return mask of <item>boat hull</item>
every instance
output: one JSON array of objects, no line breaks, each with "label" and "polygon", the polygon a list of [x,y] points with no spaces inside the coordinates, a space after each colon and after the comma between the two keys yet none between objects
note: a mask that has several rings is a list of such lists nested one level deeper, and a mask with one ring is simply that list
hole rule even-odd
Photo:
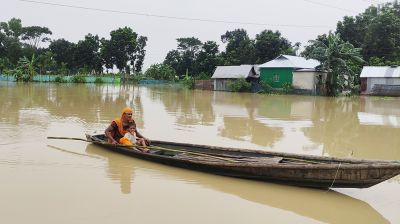
[{"label": "boat hull", "polygon": [[152,141],[152,146],[177,150],[183,150],[191,153],[160,153],[160,150],[150,151],[150,153],[146,153],[130,148],[105,144],[104,135],[87,135],[87,139],[92,142],[113,151],[121,153],[138,158],[173,166],[227,176],[259,180],[289,185],[318,188],[364,188],[372,186],[400,174],[400,163],[397,161],[385,161],[342,159],[329,157],[309,156],[242,149],[237,149],[200,145],[159,141]]}]

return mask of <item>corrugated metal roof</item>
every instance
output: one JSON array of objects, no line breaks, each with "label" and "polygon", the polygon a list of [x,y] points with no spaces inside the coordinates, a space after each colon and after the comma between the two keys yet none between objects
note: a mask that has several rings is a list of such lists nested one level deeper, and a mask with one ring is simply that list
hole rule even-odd
[{"label": "corrugated metal roof", "polygon": [[318,61],[314,59],[307,59],[303,57],[294,56],[288,55],[281,55],[276,58],[259,66],[261,68],[314,68],[321,64]]},{"label": "corrugated metal roof", "polygon": [[400,77],[400,68],[398,65],[397,67],[393,66],[364,66],[360,75],[360,77],[389,77],[387,78],[394,77]]},{"label": "corrugated metal roof", "polygon": [[297,69],[293,71],[295,72],[315,72],[319,71],[314,68],[306,68],[304,69]]},{"label": "corrugated metal roof", "polygon": [[238,66],[217,66],[215,71],[212,77],[210,78],[246,78],[250,76],[254,77],[251,72],[251,70],[253,67],[254,66],[255,68],[256,74],[255,78],[259,76],[259,74],[257,66],[254,65],[240,65]]}]

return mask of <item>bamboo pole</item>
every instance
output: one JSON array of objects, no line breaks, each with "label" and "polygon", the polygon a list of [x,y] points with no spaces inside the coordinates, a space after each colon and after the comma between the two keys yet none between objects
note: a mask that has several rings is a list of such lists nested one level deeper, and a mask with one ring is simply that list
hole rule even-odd
[{"label": "bamboo pole", "polygon": [[158,146],[152,146],[126,145],[117,145],[103,142],[93,141],[87,140],[82,138],[62,137],[46,137],[49,139],[54,139],[73,140],[77,140],[94,143],[94,142],[103,145],[118,147],[128,148],[132,149],[139,148],[145,148],[156,149],[164,151],[178,152],[182,153],[186,153],[194,155],[203,156],[205,157],[217,159],[230,162],[239,162],[236,160],[230,159],[217,156],[211,155],[204,153],[193,152],[185,150],[175,149],[171,149]]},{"label": "bamboo pole", "polygon": [[171,149],[158,146],[142,146],[136,145],[133,147],[142,148],[148,148],[157,149],[165,151],[177,152],[186,153],[194,155],[203,156],[211,158],[218,159],[231,162],[238,162],[237,160],[225,158],[208,154],[204,153],[194,152],[185,150],[175,149]]},{"label": "bamboo pole", "polygon": [[[186,150],[178,149],[170,149],[158,146],[142,146],[134,145],[136,146],[122,145],[118,145],[102,142],[96,141],[92,141],[85,139],[81,138],[67,137],[46,137],[49,139],[56,139],[73,140],[77,140],[94,143],[94,142],[102,145],[118,147],[129,148],[133,149],[136,148],[145,148],[156,149],[164,151],[178,152],[207,157],[221,160],[231,162],[240,162],[240,161],[219,156],[217,156],[205,153],[194,152]],[[297,158],[287,157],[282,157],[288,161],[303,162],[309,164],[326,164],[328,163],[316,161]]]}]

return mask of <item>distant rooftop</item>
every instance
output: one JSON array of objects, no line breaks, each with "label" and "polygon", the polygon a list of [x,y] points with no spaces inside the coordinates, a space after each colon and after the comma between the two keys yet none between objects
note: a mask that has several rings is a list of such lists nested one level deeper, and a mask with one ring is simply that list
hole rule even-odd
[{"label": "distant rooftop", "polygon": [[303,69],[301,68],[309,69],[313,69],[320,65],[319,61],[318,61],[314,59],[307,59],[303,57],[294,56],[290,55],[281,55],[276,58],[259,66],[259,68],[295,68]]},{"label": "distant rooftop", "polygon": [[360,77],[390,77],[395,78],[400,77],[400,66],[364,66],[360,75]]},{"label": "distant rooftop", "polygon": [[[234,79],[241,78],[254,77],[258,77],[259,75],[258,69],[256,65],[241,65],[237,66],[217,66],[216,69],[211,78],[236,78]],[[254,67],[256,74],[255,76],[251,71],[253,67]]]}]

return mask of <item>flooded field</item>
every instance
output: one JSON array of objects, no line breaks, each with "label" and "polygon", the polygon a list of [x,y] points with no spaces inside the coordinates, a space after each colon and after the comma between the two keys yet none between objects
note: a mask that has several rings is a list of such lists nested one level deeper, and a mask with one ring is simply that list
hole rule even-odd
[{"label": "flooded field", "polygon": [[164,86],[68,85],[0,82],[0,198],[0,223],[225,223],[400,223],[400,176],[367,189],[348,189],[320,190],[287,186],[218,176],[156,164],[117,154],[81,141],[61,140],[48,140],[46,136],[58,136],[83,138],[85,133],[102,133],[113,119],[120,116],[121,110],[126,106],[134,107],[134,117],[142,134],[151,139],[305,154],[367,159],[400,160],[400,98],[372,97],[335,98],[304,96],[271,96],[252,94],[188,90]]}]

